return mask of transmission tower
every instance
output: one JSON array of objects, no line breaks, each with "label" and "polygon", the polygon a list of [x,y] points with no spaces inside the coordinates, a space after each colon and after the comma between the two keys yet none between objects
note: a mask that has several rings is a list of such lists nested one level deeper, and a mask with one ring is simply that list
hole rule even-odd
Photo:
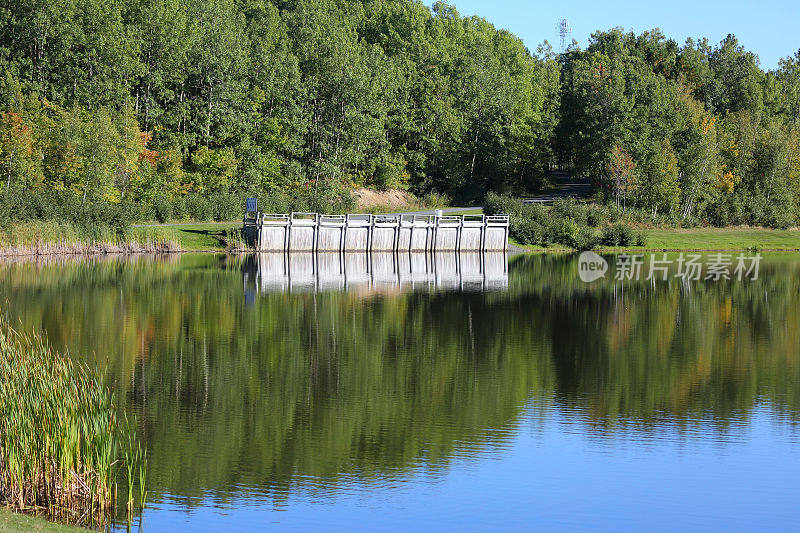
[{"label": "transmission tower", "polygon": [[560,39],[560,52],[563,53],[566,51],[567,46],[571,43],[572,29],[569,25],[566,18],[560,18],[556,26],[556,31]]}]

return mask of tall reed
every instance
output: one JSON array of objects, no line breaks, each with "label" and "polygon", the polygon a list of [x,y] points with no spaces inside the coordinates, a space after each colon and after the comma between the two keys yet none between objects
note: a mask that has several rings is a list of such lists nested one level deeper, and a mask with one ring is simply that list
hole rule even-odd
[{"label": "tall reed", "polygon": [[166,227],[132,227],[121,233],[107,225],[101,224],[85,226],[63,221],[33,221],[14,223],[7,227],[0,228],[0,256],[10,256],[85,255],[151,253],[159,253],[180,251],[179,241],[174,229]]},{"label": "tall reed", "polygon": [[103,383],[95,371],[52,350],[40,335],[20,333],[11,327],[5,318],[0,317],[0,499],[13,508],[23,511],[45,511],[54,518],[79,523],[105,522],[113,510],[117,494],[117,478],[123,464],[133,477],[135,470],[144,468],[142,454],[131,454],[133,435],[128,423],[119,424],[111,392]]}]

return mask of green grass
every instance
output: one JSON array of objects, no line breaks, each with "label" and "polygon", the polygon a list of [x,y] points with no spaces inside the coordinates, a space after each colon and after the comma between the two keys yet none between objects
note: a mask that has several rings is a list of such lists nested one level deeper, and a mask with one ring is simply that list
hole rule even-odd
[{"label": "green grass", "polygon": [[473,215],[478,215],[483,214],[483,208],[477,208],[475,209],[469,209],[446,213],[446,215],[450,216]]},{"label": "green grass", "polygon": [[513,238],[509,236],[509,246],[513,246],[526,251],[540,253],[559,253],[570,252],[574,250],[559,244],[553,244],[547,247],[533,244],[524,244],[520,243]]},{"label": "green grass", "polygon": [[0,533],[73,533],[85,532],[88,530],[72,526],[51,522],[39,517],[32,516],[16,513],[5,507],[0,507]]},{"label": "green grass", "polygon": [[240,229],[242,225],[241,221],[235,222],[183,224],[175,225],[167,224],[133,228],[132,235],[144,234],[155,235],[163,239],[177,243],[182,251],[225,251],[227,247],[227,232]]},{"label": "green grass", "polygon": [[11,247],[30,247],[41,243],[56,244],[67,246],[80,243],[84,243],[90,240],[101,242],[116,243],[117,239],[112,229],[107,226],[98,226],[94,235],[90,235],[82,228],[69,222],[47,221],[18,222],[0,233],[0,245]]},{"label": "green grass", "polygon": [[[633,249],[678,250],[747,250],[752,248],[781,250],[785,249],[800,250],[800,230],[782,230],[763,228],[695,228],[691,229],[666,228],[644,230],[647,235],[646,247]],[[160,234],[179,243],[182,250],[193,251],[207,250],[214,251],[224,251],[226,231],[241,228],[240,221],[221,224],[197,224],[177,226],[156,226]],[[530,251],[548,251],[561,252],[567,249],[562,246],[553,246],[545,248],[538,246],[522,245],[511,240],[512,244]],[[447,215],[460,215],[481,214],[482,210],[474,209],[451,213]],[[623,248],[602,248],[606,250],[620,250]]]},{"label": "green grass", "polygon": [[647,240],[646,249],[669,250],[746,250],[756,248],[764,250],[800,250],[800,230],[784,230],[761,228],[696,228],[688,229],[671,228],[645,230],[647,234]]},{"label": "green grass", "polygon": [[[600,250],[611,252],[631,250],[700,251],[744,251],[756,249],[761,250],[785,250],[800,251],[800,230],[781,230],[765,228],[695,228],[691,229],[669,228],[643,230],[647,235],[647,244],[643,247],[599,247]],[[518,243],[512,238],[509,243],[530,252],[564,252],[570,249],[559,245],[545,247]]]},{"label": "green grass", "polygon": [[[672,228],[646,229],[647,243],[645,247],[632,249],[665,250],[746,250],[756,248],[764,250],[800,250],[800,230],[780,230],[764,228],[694,228],[690,229]],[[132,227],[129,239],[141,244],[166,242],[175,244],[183,251],[201,251],[226,252],[232,233],[241,229],[241,221],[220,222],[155,224]],[[66,224],[44,227],[47,223],[32,223],[27,225],[15,227],[13,236],[0,234],[0,248],[12,245],[22,246],[29,245],[37,240],[48,242],[75,244],[86,241],[72,226]],[[560,252],[567,249],[561,246],[542,247],[519,244],[511,240],[515,246],[531,251],[549,251]],[[481,214],[483,209],[468,209],[447,214],[452,215],[466,215]],[[626,249],[618,247],[602,247],[607,251],[617,251]],[[115,241],[110,235],[105,239]]]}]

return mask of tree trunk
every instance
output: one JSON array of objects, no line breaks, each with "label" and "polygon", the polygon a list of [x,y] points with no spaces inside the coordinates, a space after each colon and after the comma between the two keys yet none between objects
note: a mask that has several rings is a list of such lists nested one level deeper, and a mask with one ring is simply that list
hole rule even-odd
[{"label": "tree trunk", "polygon": [[186,142],[186,115],[184,102],[185,98],[185,87],[183,83],[181,85],[180,101],[181,107],[181,122],[179,126],[179,132],[182,128],[182,144],[181,149],[182,155],[186,155],[183,152]]},{"label": "tree trunk", "polygon": [[470,182],[472,181],[474,173],[475,162],[476,160],[476,155],[478,135],[478,130],[476,129],[473,145],[473,154],[471,162],[470,178]]},{"label": "tree trunk", "polygon": [[7,177],[7,195],[10,194],[11,171],[13,165],[13,161],[14,151],[11,151],[9,155],[9,159]]},{"label": "tree trunk", "polygon": [[208,148],[210,143],[210,132],[212,112],[213,92],[213,85],[214,84],[210,85],[209,94],[208,113],[207,117],[206,138],[206,148]]},{"label": "tree trunk", "polygon": [[84,192],[82,198],[82,204],[85,203],[86,198],[88,189],[89,181],[89,175],[87,174],[86,182],[85,183]]}]

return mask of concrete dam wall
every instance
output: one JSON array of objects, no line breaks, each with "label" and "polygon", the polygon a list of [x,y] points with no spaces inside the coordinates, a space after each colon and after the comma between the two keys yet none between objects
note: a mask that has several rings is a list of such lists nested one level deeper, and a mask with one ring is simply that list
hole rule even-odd
[{"label": "concrete dam wall", "polygon": [[295,212],[288,214],[275,214],[259,213],[255,219],[246,219],[243,230],[244,236],[258,251],[326,252],[405,251],[413,252],[436,251],[507,251],[509,223],[508,215],[474,215],[452,216],[417,215],[376,215],[366,214],[328,215]]}]

